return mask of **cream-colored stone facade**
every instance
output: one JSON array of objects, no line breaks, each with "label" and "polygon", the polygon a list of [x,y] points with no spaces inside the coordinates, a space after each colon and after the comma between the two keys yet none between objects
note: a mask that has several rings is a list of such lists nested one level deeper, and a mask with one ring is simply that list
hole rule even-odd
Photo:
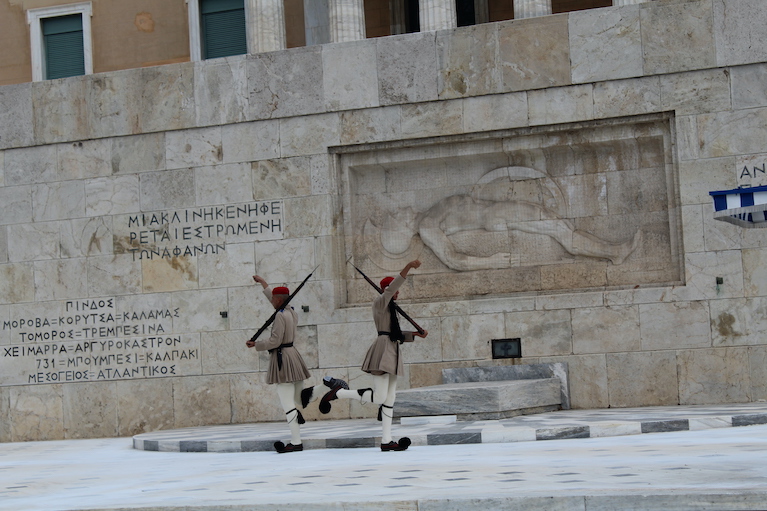
[{"label": "cream-colored stone facade", "polygon": [[[370,383],[358,367],[374,334],[368,302],[374,294],[346,259],[376,278],[392,273],[415,252],[425,263],[402,288],[400,303],[430,334],[404,349],[407,365],[401,388],[441,383],[441,368],[507,363],[567,362],[572,407],[589,408],[756,401],[767,398],[766,283],[767,233],[714,221],[708,192],[757,183],[767,154],[767,96],[762,85],[767,66],[767,8],[762,0],[665,0],[474,26],[0,87],[0,441],[116,436],[172,427],[283,420],[274,390],[264,383],[267,358],[243,345],[271,312],[250,275],[293,287],[317,267],[294,303],[300,317],[299,346],[316,382],[329,373],[359,387]],[[522,359],[491,361],[490,340],[511,337],[522,338]],[[345,401],[333,407],[330,417],[361,417],[376,412]],[[406,237],[388,217],[409,208],[416,214]]]},{"label": "cream-colored stone facade", "polygon": [[[93,51],[87,65],[97,74],[201,59],[201,44],[199,30],[198,0],[45,0],[0,0],[0,43],[4,50],[0,55],[0,86],[41,79],[33,71],[40,49],[32,50],[33,27],[27,18],[30,12],[42,10],[41,17],[59,16],[50,12],[59,9],[67,11],[75,4],[87,4],[86,11],[92,14],[90,35]],[[301,0],[242,0],[247,14],[248,53],[257,53],[319,44],[393,35],[419,29],[406,23],[405,0],[344,0],[305,2]],[[534,16],[544,13],[543,4],[555,13],[609,6],[613,0],[463,0],[464,4],[474,2],[474,23],[508,20],[532,12]],[[456,27],[456,14],[449,9],[457,0],[412,0],[422,8],[420,30],[425,31]],[[515,16],[515,6],[523,10]],[[627,0],[635,4],[641,0]]]}]

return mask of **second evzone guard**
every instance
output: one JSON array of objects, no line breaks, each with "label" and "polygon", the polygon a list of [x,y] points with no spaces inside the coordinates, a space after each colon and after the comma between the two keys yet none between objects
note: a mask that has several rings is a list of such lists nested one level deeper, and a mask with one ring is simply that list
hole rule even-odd
[{"label": "second evzone guard", "polygon": [[366,355],[361,368],[365,372],[373,375],[373,388],[350,389],[344,380],[326,377],[323,383],[331,389],[322,398],[319,405],[321,413],[328,413],[331,408],[331,401],[341,398],[359,400],[361,404],[373,403],[379,405],[378,418],[382,423],[381,451],[402,451],[407,449],[412,441],[405,436],[396,442],[392,440],[391,432],[394,404],[396,396],[397,377],[404,375],[404,366],[400,351],[400,344],[404,342],[413,342],[416,337],[425,337],[429,334],[425,329],[421,332],[401,331],[394,302],[398,296],[399,290],[411,269],[417,269],[422,264],[418,259],[408,263],[396,278],[388,277],[382,279],[380,285],[382,293],[374,299],[372,307],[373,318],[378,334]]},{"label": "second evzone guard", "polygon": [[303,408],[314,398],[316,387],[303,388],[303,381],[309,378],[310,374],[300,354],[294,345],[297,329],[297,314],[293,308],[284,306],[289,296],[289,289],[285,287],[277,287],[272,290],[262,277],[255,275],[252,279],[263,286],[263,293],[277,311],[269,338],[258,340],[252,339],[246,342],[246,346],[261,351],[267,351],[271,354],[267,376],[267,383],[276,385],[278,396],[291,432],[291,441],[286,445],[280,440],[273,445],[278,453],[303,451],[299,425],[305,422],[298,408],[300,402]]}]

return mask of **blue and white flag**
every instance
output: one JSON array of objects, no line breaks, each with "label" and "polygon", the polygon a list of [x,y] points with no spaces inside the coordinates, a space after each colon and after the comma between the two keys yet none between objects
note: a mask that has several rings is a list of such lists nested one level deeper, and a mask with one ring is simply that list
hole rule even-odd
[{"label": "blue and white flag", "polygon": [[714,218],[747,228],[767,227],[765,212],[767,208],[767,186],[758,186],[730,190],[709,192],[713,199],[714,205]]}]

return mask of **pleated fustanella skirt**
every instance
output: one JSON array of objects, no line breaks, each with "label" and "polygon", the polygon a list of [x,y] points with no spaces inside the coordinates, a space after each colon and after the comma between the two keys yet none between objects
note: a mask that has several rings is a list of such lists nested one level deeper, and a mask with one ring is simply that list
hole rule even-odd
[{"label": "pleated fustanella skirt", "polygon": [[302,357],[296,348],[291,346],[282,348],[282,369],[279,369],[278,362],[278,354],[276,350],[270,354],[270,359],[267,377],[267,384],[280,383],[290,383],[304,380],[309,378],[310,374],[306,365]]},{"label": "pleated fustanella skirt", "polygon": [[404,365],[399,353],[399,343],[392,341],[388,335],[379,335],[368,350],[361,368],[365,372],[375,375],[390,374],[394,374],[400,376],[404,376]]}]

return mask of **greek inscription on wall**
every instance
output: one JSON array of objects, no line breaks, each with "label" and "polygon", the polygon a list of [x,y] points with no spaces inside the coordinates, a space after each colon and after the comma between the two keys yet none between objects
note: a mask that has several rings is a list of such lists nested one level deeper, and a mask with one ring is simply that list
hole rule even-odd
[{"label": "greek inscription on wall", "polygon": [[37,314],[18,308],[10,319],[2,321],[2,328],[11,340],[10,345],[0,347],[0,386],[150,378],[200,374],[200,357],[199,336],[173,333],[173,321],[181,317],[179,308],[159,307],[123,310],[117,307],[115,298],[101,298],[51,302],[47,313]]},{"label": "greek inscription on wall", "polygon": [[736,170],[739,187],[763,186],[767,185],[767,155],[762,154],[760,155],[754,155],[737,157]]},{"label": "greek inscription on wall", "polygon": [[120,216],[116,221],[116,251],[132,254],[134,260],[145,259],[182,257],[216,254],[226,250],[226,243],[279,239],[283,238],[283,204],[281,200],[257,202],[144,213]]}]

